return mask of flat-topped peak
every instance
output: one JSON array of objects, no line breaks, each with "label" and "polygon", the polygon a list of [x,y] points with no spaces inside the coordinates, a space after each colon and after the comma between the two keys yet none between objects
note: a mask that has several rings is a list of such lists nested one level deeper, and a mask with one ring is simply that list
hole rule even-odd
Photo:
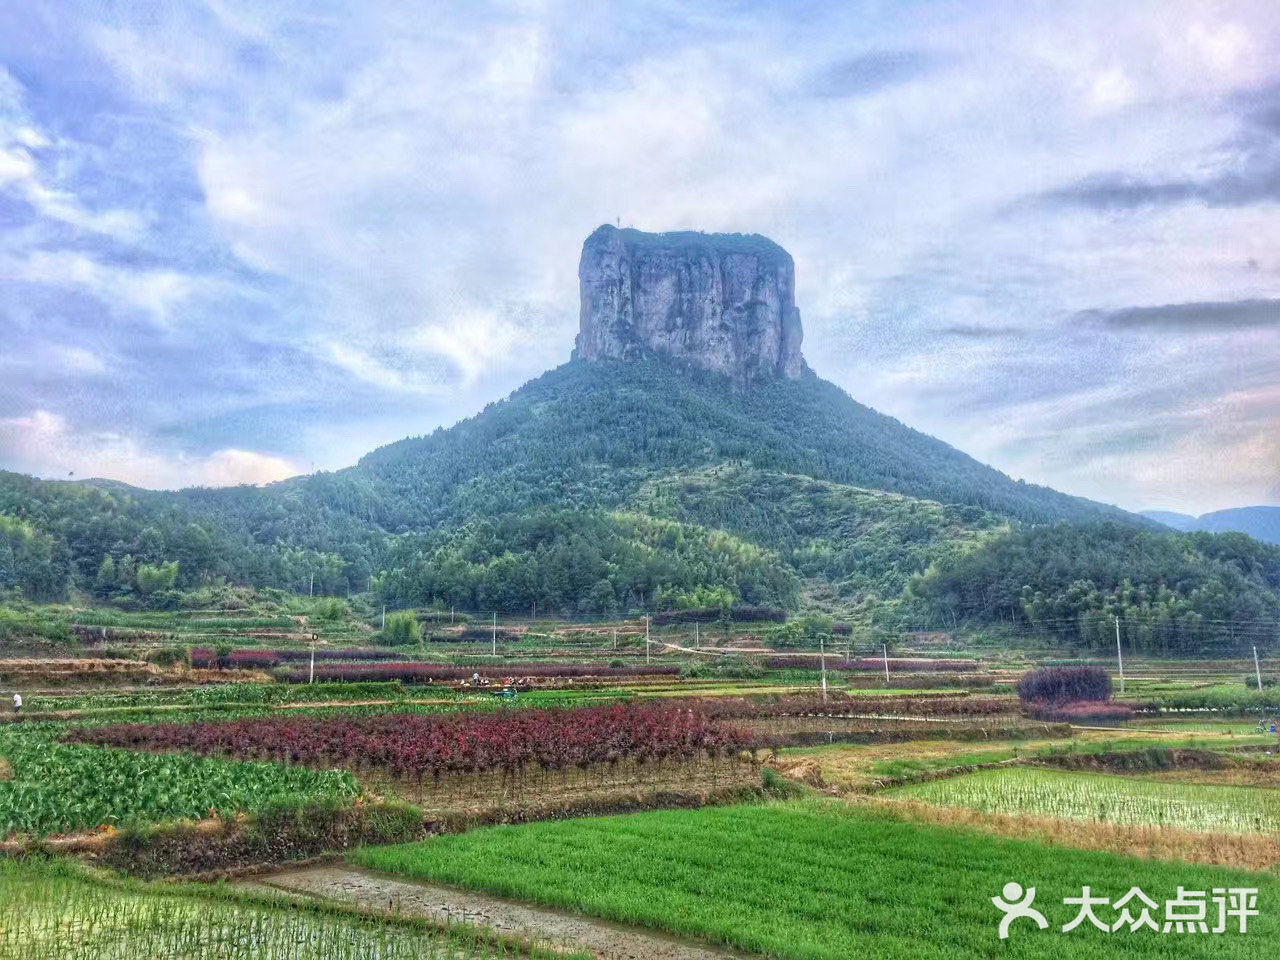
[{"label": "flat-topped peak", "polygon": [[581,308],[576,354],[585,359],[629,359],[650,351],[746,382],[777,377],[795,378],[800,375],[802,328],[794,300],[794,263],[786,250],[759,234],[710,234],[691,231],[655,233],[604,225],[596,229],[585,241],[579,268]]}]

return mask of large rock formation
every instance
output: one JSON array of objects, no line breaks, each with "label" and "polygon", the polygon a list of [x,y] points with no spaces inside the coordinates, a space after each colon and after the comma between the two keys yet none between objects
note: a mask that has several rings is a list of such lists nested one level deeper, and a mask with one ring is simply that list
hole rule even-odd
[{"label": "large rock formation", "polygon": [[790,255],[775,243],[759,235],[682,233],[655,234],[605,225],[593,232],[584,243],[579,269],[581,308],[575,354],[587,360],[635,358],[649,351],[732,377],[742,383],[773,377],[797,378],[801,371],[801,321],[794,300],[794,264]]}]

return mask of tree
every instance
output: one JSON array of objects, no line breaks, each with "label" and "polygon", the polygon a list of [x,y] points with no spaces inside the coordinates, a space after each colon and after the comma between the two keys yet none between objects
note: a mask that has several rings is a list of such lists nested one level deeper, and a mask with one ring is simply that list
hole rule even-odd
[{"label": "tree", "polygon": [[381,640],[385,645],[396,646],[410,645],[420,642],[422,638],[421,628],[416,618],[412,613],[401,612],[392,614],[387,617],[385,626],[381,634]]},{"label": "tree", "polygon": [[102,597],[108,596],[117,584],[116,566],[110,555],[106,555],[99,566],[95,580],[95,592]]},{"label": "tree", "polygon": [[170,561],[166,563],[153,564],[143,563],[137,566],[136,580],[138,592],[146,596],[160,591],[172,589],[177,576],[179,565],[178,561]]}]

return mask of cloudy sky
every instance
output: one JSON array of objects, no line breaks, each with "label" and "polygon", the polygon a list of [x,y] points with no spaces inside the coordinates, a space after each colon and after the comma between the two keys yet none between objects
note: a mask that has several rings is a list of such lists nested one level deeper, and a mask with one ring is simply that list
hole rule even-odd
[{"label": "cloudy sky", "polygon": [[1280,500],[1280,16],[1274,0],[1050,2],[557,3],[0,0],[0,467],[50,476],[105,476],[153,487],[261,481],[349,464],[374,446],[455,422],[568,356],[577,324],[576,265],[582,239],[598,224],[766,233],[794,253],[809,365],[859,398],[1016,476],[1130,507],[1199,511]]}]

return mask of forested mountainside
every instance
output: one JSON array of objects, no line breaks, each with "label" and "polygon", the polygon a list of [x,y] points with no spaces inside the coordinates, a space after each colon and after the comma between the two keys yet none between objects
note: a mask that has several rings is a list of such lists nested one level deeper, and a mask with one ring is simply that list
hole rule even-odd
[{"label": "forested mountainside", "polygon": [[[103,558],[136,564],[180,560],[176,583],[184,586],[210,575],[302,590],[316,572],[316,588],[328,592],[363,591],[382,569],[407,569],[445,545],[485,542],[487,550],[522,552],[522,538],[505,545],[467,534],[477,524],[515,517],[539,528],[546,509],[648,512],[698,528],[740,530],[769,551],[789,551],[787,566],[809,577],[820,567],[839,582],[861,568],[861,580],[844,589],[896,593],[910,558],[901,555],[884,569],[890,580],[875,583],[888,540],[854,560],[872,538],[848,539],[857,523],[880,534],[894,526],[896,513],[881,509],[856,519],[877,497],[865,492],[836,504],[835,485],[853,483],[953,501],[972,509],[933,516],[938,506],[922,507],[921,516],[942,524],[925,539],[949,539],[956,525],[993,526],[984,504],[1003,518],[1120,515],[1118,511],[1014,481],[939,442],[865,408],[812,374],[743,392],[722,378],[650,359],[623,363],[571,363],[548,373],[455,427],[381,448],[350,469],[259,487],[155,493],[119,485],[45,482],[9,475],[1,481],[0,511],[25,527],[24,539],[10,551],[26,566],[53,563],[36,592],[44,596],[97,584]],[[751,520],[761,501],[781,496],[773,486],[784,475],[828,483],[787,521],[811,544],[781,540],[776,524]],[[729,462],[714,510],[691,498],[676,514],[652,501],[654,480],[693,474]],[[522,590],[516,608],[565,602],[566,590],[539,590],[536,597]],[[617,603],[624,604],[639,588],[615,577]],[[777,594],[776,588],[737,583],[738,595]],[[904,522],[902,538],[920,540],[920,519]],[[457,594],[479,603],[492,590]],[[469,554],[472,563],[488,563],[484,552]],[[583,524],[595,534],[617,526]],[[819,563],[825,551],[844,555]],[[688,576],[671,581],[688,587]],[[513,532],[523,521],[501,527]]]},{"label": "forested mountainside", "polygon": [[1280,507],[1268,506],[1252,506],[1225,509],[1196,516],[1165,511],[1142,511],[1141,515],[1177,530],[1184,532],[1198,531],[1219,533],[1234,532],[1243,533],[1267,543],[1280,544]]},{"label": "forested mountainside", "polygon": [[23,475],[0,471],[0,588],[18,588],[33,600],[60,600],[72,589],[92,590],[104,599],[136,592],[139,568],[176,564],[173,575],[162,580],[160,586],[189,586],[214,577],[267,586],[307,587],[314,573],[318,589],[329,594],[346,591],[348,563],[335,554],[323,554],[282,543],[257,543],[239,531],[224,528],[218,517],[190,508],[179,495],[145,491],[123,485],[39,480]]},{"label": "forested mountainside", "polygon": [[339,594],[372,589],[397,607],[438,601],[468,608],[603,614],[711,599],[880,615],[909,610],[945,622],[1015,621],[1063,632],[1060,623],[1125,603],[1140,609],[1156,604],[1177,622],[1218,621],[1222,602],[1263,616],[1276,611],[1272,555],[1211,537],[1188,539],[1114,508],[1014,480],[948,446],[861,405],[811,372],[738,389],[728,379],[649,357],[628,362],[572,362],[547,373],[458,425],[377,449],[353,467],[260,487],[151,493],[115,483],[65,483],[0,474],[0,582],[40,599],[60,598],[71,589],[162,604],[164,591],[216,577],[299,590]]},{"label": "forested mountainside", "polygon": [[978,549],[948,558],[909,585],[909,593],[960,622],[1011,622],[1100,649],[1111,649],[1115,642],[1115,618],[1120,618],[1123,638],[1138,651],[1161,653],[1220,650],[1239,653],[1253,643],[1274,643],[1280,623],[1280,549],[1241,534],[1169,533],[1109,523],[1025,527],[986,542]]}]

